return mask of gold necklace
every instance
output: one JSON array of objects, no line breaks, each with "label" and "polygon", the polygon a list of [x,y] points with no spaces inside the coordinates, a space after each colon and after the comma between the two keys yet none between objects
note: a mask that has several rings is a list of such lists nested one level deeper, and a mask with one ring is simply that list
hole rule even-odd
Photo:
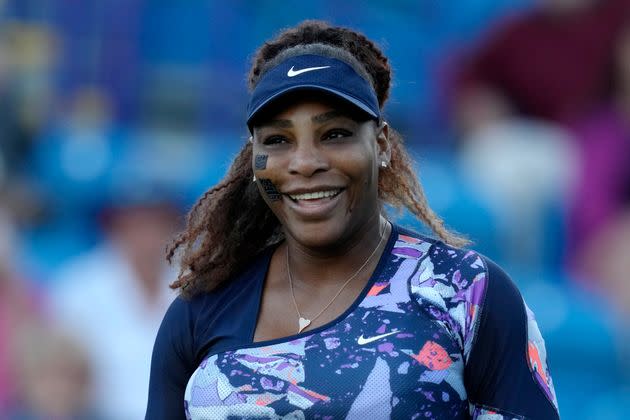
[{"label": "gold necklace", "polygon": [[288,245],[287,244],[286,258],[287,274],[292,298],[298,317],[298,334],[302,332],[306,328],[324,312],[329,307],[345,288],[365,267],[376,253],[380,246],[384,238],[384,234],[381,234],[380,239],[377,245],[370,255],[355,273],[347,279],[341,287],[324,308],[316,315],[311,319],[303,317],[300,312],[295,297],[289,261]]}]

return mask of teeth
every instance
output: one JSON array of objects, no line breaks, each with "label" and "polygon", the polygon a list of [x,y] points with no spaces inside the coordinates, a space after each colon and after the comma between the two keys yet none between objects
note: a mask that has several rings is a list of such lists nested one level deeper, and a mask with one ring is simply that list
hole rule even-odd
[{"label": "teeth", "polygon": [[324,198],[331,197],[339,193],[340,189],[334,189],[336,190],[320,191],[307,193],[294,195],[289,196],[294,200],[311,200]]}]

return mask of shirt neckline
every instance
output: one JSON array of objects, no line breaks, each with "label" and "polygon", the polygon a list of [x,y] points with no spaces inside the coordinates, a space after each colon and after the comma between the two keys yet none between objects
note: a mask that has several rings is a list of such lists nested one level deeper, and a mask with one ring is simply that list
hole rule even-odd
[{"label": "shirt neckline", "polygon": [[[399,230],[396,224],[390,222],[392,228],[390,232],[388,240],[377,265],[361,292],[348,308],[338,316],[332,320],[316,328],[300,333],[272,339],[260,341],[253,341],[256,327],[261,307],[265,279],[268,271],[273,252],[270,251],[265,261],[263,269],[258,272],[257,287],[258,299],[256,299],[256,306],[253,311],[254,314],[251,327],[248,336],[247,342],[241,345],[236,349],[242,349],[268,346],[280,343],[289,342],[313,335],[332,327],[347,318],[365,298],[367,294],[374,284],[381,276],[382,271],[391,255],[393,247],[399,234]],[[222,352],[229,351],[229,349],[219,351]]]}]

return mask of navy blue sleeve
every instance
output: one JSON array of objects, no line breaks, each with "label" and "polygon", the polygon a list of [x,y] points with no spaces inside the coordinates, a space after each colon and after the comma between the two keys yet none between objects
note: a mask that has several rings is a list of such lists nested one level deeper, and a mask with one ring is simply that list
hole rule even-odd
[{"label": "navy blue sleeve", "polygon": [[151,365],[148,405],[145,420],[170,420],[185,419],[184,394],[189,379],[207,354],[251,343],[255,328],[265,277],[273,250],[270,248],[252,261],[252,264],[224,285],[208,293],[201,293],[188,301],[180,297],[176,298],[167,311],[158,332],[153,351]]},{"label": "navy blue sleeve", "polygon": [[194,355],[195,354],[189,303],[178,296],[173,302],[166,313],[157,334],[152,356],[148,402],[145,420],[170,420],[185,419],[184,400],[184,394],[187,383],[195,368]]},{"label": "navy blue sleeve", "polygon": [[520,293],[507,274],[491,261],[486,260],[488,271],[488,286],[471,352],[465,368],[465,382],[469,400],[474,408],[473,418],[485,414],[498,414],[506,418],[545,420],[550,419],[558,419],[557,402],[546,360],[546,349],[532,313],[527,307]]}]

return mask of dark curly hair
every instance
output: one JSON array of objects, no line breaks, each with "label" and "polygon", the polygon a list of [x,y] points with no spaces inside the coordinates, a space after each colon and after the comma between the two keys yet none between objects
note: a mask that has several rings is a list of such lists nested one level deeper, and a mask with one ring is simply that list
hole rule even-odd
[{"label": "dark curly hair", "polygon": [[[169,247],[167,257],[171,264],[176,257],[179,261],[181,269],[178,279],[171,284],[171,288],[178,289],[183,297],[190,297],[202,291],[210,291],[225,283],[255,256],[268,247],[283,240],[283,234],[279,222],[263,200],[256,185],[252,180],[252,144],[247,142],[236,157],[225,178],[209,190],[198,200],[189,213],[185,230],[181,232]],[[283,31],[275,38],[264,43],[255,55],[248,79],[250,89],[254,88],[275,57],[287,49],[301,45],[324,44],[346,51],[356,58],[370,75],[381,109],[389,96],[392,71],[387,58],[376,45],[362,34],[350,29],[332,26],[322,21],[305,21],[297,26]],[[380,171],[378,186],[380,199],[397,209],[406,208],[432,229],[439,238],[452,246],[464,246],[467,240],[447,230],[442,221],[430,208],[403,143],[402,137],[390,128],[391,156],[390,165]]]}]

